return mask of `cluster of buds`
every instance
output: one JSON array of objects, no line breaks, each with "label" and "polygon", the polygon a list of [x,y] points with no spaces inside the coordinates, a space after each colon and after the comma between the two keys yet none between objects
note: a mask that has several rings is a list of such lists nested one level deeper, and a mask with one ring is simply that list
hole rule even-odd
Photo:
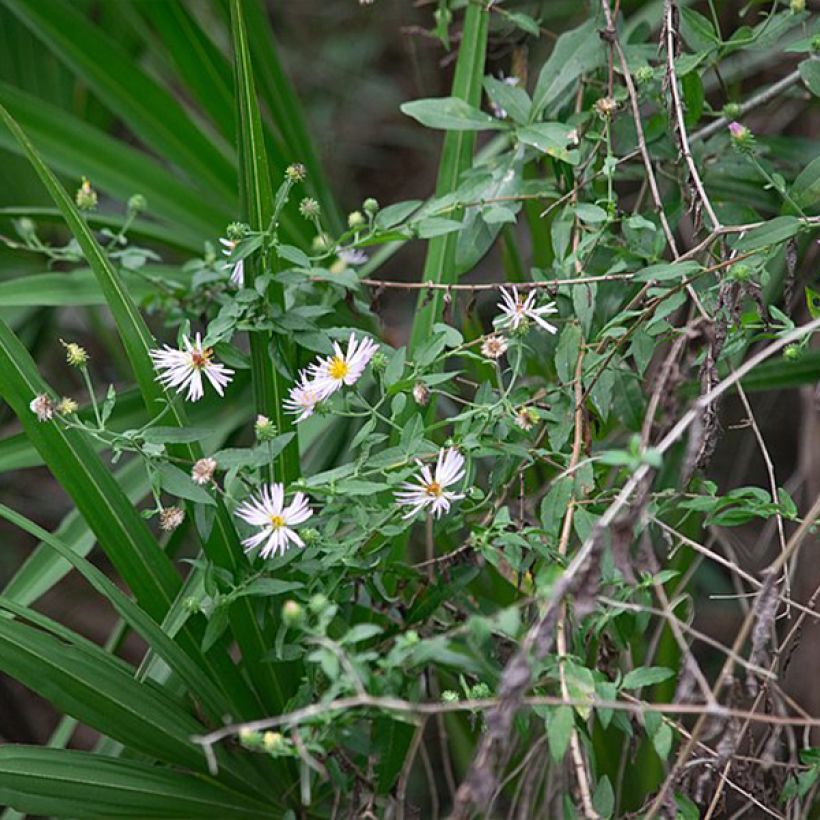
[{"label": "cluster of buds", "polygon": [[240,222],[231,222],[226,229],[226,236],[229,241],[236,243],[248,236],[251,230],[248,224]]},{"label": "cluster of buds", "polygon": [[89,179],[83,176],[80,188],[76,191],[75,199],[77,206],[80,210],[87,211],[93,210],[97,206],[98,198],[96,191],[92,187]]}]

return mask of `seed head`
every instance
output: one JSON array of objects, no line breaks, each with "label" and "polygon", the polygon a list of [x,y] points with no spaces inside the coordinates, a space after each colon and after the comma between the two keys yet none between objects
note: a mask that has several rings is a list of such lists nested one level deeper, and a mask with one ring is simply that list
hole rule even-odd
[{"label": "seed head", "polygon": [[167,532],[171,532],[177,529],[183,523],[185,516],[185,512],[180,508],[175,506],[165,508],[160,512],[159,521],[160,529]]},{"label": "seed head", "polygon": [[304,218],[313,220],[319,218],[321,211],[319,204],[313,197],[304,197],[300,203],[299,208],[299,212]]},{"label": "seed head", "polygon": [[37,417],[40,422],[50,421],[53,417],[56,409],[54,403],[50,397],[45,394],[40,394],[33,399],[29,405],[30,409]]},{"label": "seed head", "polygon": [[602,119],[609,119],[614,115],[617,110],[618,106],[617,102],[612,97],[604,97],[596,100],[595,107],[597,112]]},{"label": "seed head", "polygon": [[197,460],[192,468],[191,477],[195,484],[202,485],[210,484],[217,466],[217,462],[212,458],[207,457]]},{"label": "seed head", "polygon": [[487,337],[483,342],[481,348],[482,355],[489,359],[496,360],[503,356],[508,348],[508,341],[505,336],[494,334]]}]

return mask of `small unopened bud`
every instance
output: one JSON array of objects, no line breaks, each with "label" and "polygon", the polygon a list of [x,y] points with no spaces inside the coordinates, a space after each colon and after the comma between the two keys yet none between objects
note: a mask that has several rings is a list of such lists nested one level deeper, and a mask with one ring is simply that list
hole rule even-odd
[{"label": "small unopened bud", "polygon": [[805,0],[790,0],[790,11],[795,14],[805,12]]},{"label": "small unopened bud", "polygon": [[642,65],[636,69],[635,74],[634,74],[636,82],[640,85],[645,85],[651,82],[654,77],[654,72],[651,66],[647,65]]},{"label": "small unopened bud", "polygon": [[271,731],[266,731],[262,736],[261,744],[265,751],[271,752],[275,752],[283,748],[284,740],[282,733]]},{"label": "small unopened bud", "polygon": [[256,436],[259,441],[269,441],[276,437],[277,433],[277,427],[268,417],[261,414],[257,416],[254,427]]},{"label": "small unopened bud", "polygon": [[77,412],[79,408],[78,403],[73,399],[69,397],[63,397],[56,407],[56,412],[61,415],[71,415]]},{"label": "small unopened bud", "polygon": [[318,593],[311,597],[308,603],[309,609],[315,614],[321,614],[327,607],[329,603],[328,599],[324,594]]},{"label": "small unopened bud", "polygon": [[783,354],[783,358],[788,361],[794,361],[800,358],[802,351],[799,345],[794,344],[790,344],[784,349]]},{"label": "small unopened bud", "polygon": [[313,237],[312,243],[312,247],[315,251],[320,252],[326,251],[333,247],[334,243],[332,238],[326,233],[322,232]]},{"label": "small unopened bud", "polygon": [[302,163],[295,163],[288,166],[285,173],[286,178],[292,183],[302,182],[307,176],[307,169]]},{"label": "small unopened bud", "polygon": [[728,272],[728,278],[738,282],[748,282],[752,277],[752,270],[749,265],[742,263],[737,263],[730,268]]},{"label": "small unopened bud", "polygon": [[515,424],[523,430],[527,431],[531,430],[538,421],[538,413],[533,409],[526,406],[522,406],[516,411],[515,418]]},{"label": "small unopened bud", "polygon": [[66,351],[66,360],[69,365],[73,367],[83,367],[87,364],[89,357],[87,352],[84,348],[77,344],[72,342],[66,342],[60,338],[60,342]]},{"label": "small unopened bud", "polygon": [[55,412],[55,405],[51,398],[44,394],[40,394],[31,401],[29,406],[31,411],[35,414],[40,422],[50,421],[53,417]]},{"label": "small unopened bud", "polygon": [[618,106],[617,102],[612,97],[604,97],[597,100],[595,104],[595,108],[600,117],[604,119],[610,119],[617,110]]},{"label": "small unopened bud", "polygon": [[287,600],[282,607],[282,618],[286,625],[290,626],[294,626],[301,622],[304,613],[303,609],[299,603],[293,600]]},{"label": "small unopened bud", "polygon": [[301,531],[302,538],[306,545],[314,544],[318,542],[320,538],[320,532],[314,528],[307,528]]},{"label": "small unopened bud", "polygon": [[352,211],[348,216],[348,224],[349,228],[354,229],[360,228],[366,224],[366,219],[360,211]]},{"label": "small unopened bud", "polygon": [[810,51],[815,54],[820,52],[820,34],[816,34],[811,38],[810,43]]},{"label": "small unopened bud", "polygon": [[15,221],[14,224],[16,230],[20,237],[27,240],[33,238],[36,234],[36,225],[34,221],[27,217],[24,217]]},{"label": "small unopened bud", "polygon": [[733,121],[728,127],[733,147],[741,153],[749,153],[754,147],[755,137],[748,128],[737,121]]},{"label": "small unopened bud", "polygon": [[372,217],[379,211],[380,207],[378,201],[374,198],[370,197],[364,200],[362,207],[367,215]]},{"label": "small unopened bud", "polygon": [[193,613],[198,613],[201,609],[201,604],[199,599],[193,596],[188,596],[182,600],[182,607],[187,611]]},{"label": "small unopened bud", "polygon": [[171,532],[177,529],[183,523],[185,515],[184,511],[178,507],[166,507],[160,512],[159,521],[160,529],[167,532]]},{"label": "small unopened bud", "polygon": [[721,115],[728,120],[735,120],[742,115],[742,107],[739,103],[733,102],[728,102],[723,107],[721,111]]},{"label": "small unopened bud", "polygon": [[430,397],[430,390],[423,382],[419,381],[413,385],[412,393],[414,400],[419,406],[425,406],[428,404]]},{"label": "small unopened bud", "polygon": [[446,690],[441,693],[441,701],[444,703],[457,703],[460,699],[459,695],[456,691],[452,690]]},{"label": "small unopened bud", "polygon": [[93,210],[97,206],[98,198],[96,191],[92,187],[89,179],[83,176],[80,188],[76,191],[75,199],[77,206],[80,210],[87,211]]},{"label": "small unopened bud", "polygon": [[384,371],[387,365],[387,358],[385,354],[379,351],[377,351],[373,356],[371,360],[371,370],[376,373]]},{"label": "small unopened bud", "polygon": [[141,194],[135,194],[128,199],[127,206],[129,211],[136,214],[143,212],[147,209],[148,205],[146,198]]},{"label": "small unopened bud", "polygon": [[195,484],[202,485],[210,484],[217,466],[217,462],[212,458],[201,458],[193,464],[191,476]]},{"label": "small unopened bud", "polygon": [[231,222],[226,229],[226,238],[232,242],[237,242],[246,237],[250,232],[250,226],[245,223],[239,222]]},{"label": "small unopened bud", "polygon": [[241,743],[246,746],[251,747],[259,745],[261,741],[261,736],[259,732],[244,727],[239,730],[238,736]]},{"label": "small unopened bud", "polygon": [[321,211],[318,201],[311,197],[304,197],[299,205],[299,211],[302,216],[307,219],[317,219],[320,215]]}]

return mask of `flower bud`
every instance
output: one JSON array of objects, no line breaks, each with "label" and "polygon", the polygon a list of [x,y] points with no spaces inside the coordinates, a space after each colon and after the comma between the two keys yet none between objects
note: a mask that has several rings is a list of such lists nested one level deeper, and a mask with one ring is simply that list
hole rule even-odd
[{"label": "flower bud", "polygon": [[16,230],[20,237],[27,240],[36,237],[36,223],[28,217],[24,217],[15,221],[14,224]]},{"label": "flower bud", "polygon": [[187,611],[193,613],[198,613],[201,609],[200,600],[194,596],[188,596],[182,600],[182,607]]},{"label": "flower bud", "polygon": [[450,690],[446,690],[441,693],[441,701],[444,703],[457,703],[460,699],[459,695],[456,691]]},{"label": "flower bud", "polygon": [[315,235],[312,241],[312,248],[318,252],[322,252],[331,249],[334,243],[332,238],[325,232]]},{"label": "flower bud", "polygon": [[318,593],[312,596],[308,604],[310,611],[315,614],[321,614],[327,607],[329,603],[328,599],[324,594]]},{"label": "flower bud", "polygon": [[69,397],[63,397],[60,402],[56,406],[56,412],[61,415],[70,415],[76,413],[79,408],[78,403],[73,399]]},{"label": "flower bud", "polygon": [[783,358],[788,361],[794,361],[800,358],[802,351],[799,345],[795,344],[790,344],[784,349],[783,354]]},{"label": "flower bud", "polygon": [[66,351],[66,360],[69,365],[73,367],[85,367],[88,361],[89,357],[87,352],[84,348],[77,344],[72,342],[68,343],[61,339],[60,342]]},{"label": "flower bud", "polygon": [[295,163],[288,166],[285,173],[287,180],[294,184],[303,181],[307,176],[307,169],[302,163]]},{"label": "flower bud", "polygon": [[728,278],[738,282],[748,282],[752,277],[752,270],[749,265],[742,263],[737,263],[730,268],[728,272]]},{"label": "flower bud", "polygon": [[269,441],[276,437],[277,433],[277,426],[266,416],[261,414],[257,416],[254,427],[256,436],[258,441]]},{"label": "flower bud", "polygon": [[75,199],[77,206],[80,210],[87,211],[93,210],[97,206],[98,198],[96,191],[94,191],[88,178],[83,177],[81,186],[77,191],[75,195]]},{"label": "flower bud", "polygon": [[228,225],[226,229],[226,238],[232,242],[237,242],[246,237],[251,231],[250,226],[245,223],[239,222],[233,222]]},{"label": "flower bud", "polygon": [[639,85],[645,85],[651,82],[654,77],[654,72],[651,66],[647,65],[641,65],[635,72],[634,76],[636,81]]},{"label": "flower bud", "polygon": [[127,206],[129,211],[135,214],[145,211],[148,207],[146,198],[141,194],[135,194],[128,199]]},{"label": "flower bud", "polygon": [[733,146],[736,150],[742,153],[749,153],[754,147],[755,138],[749,128],[736,121],[729,124],[728,128]]},{"label": "flower bud", "polygon": [[348,216],[348,224],[349,228],[354,229],[362,227],[366,224],[366,220],[363,214],[359,211],[352,211]]},{"label": "flower bud", "polygon": [[320,533],[317,529],[313,528],[307,528],[302,531],[302,538],[306,545],[314,544],[318,542],[320,538]]},{"label": "flower bud", "polygon": [[374,198],[370,197],[364,200],[362,207],[364,211],[368,216],[372,217],[379,211],[380,207],[378,201]]},{"label": "flower bud", "polygon": [[805,0],[790,0],[790,11],[794,14],[801,13],[805,11]]},{"label": "flower bud", "polygon": [[301,622],[304,614],[303,609],[299,603],[293,600],[286,600],[282,607],[282,618],[287,626],[296,626]]},{"label": "flower bud", "polygon": [[247,747],[258,746],[261,742],[261,736],[259,732],[244,727],[239,730],[238,736],[241,743]]},{"label": "flower bud", "polygon": [[261,743],[262,747],[268,752],[275,752],[281,750],[284,744],[284,739],[282,733],[271,731],[266,731],[262,736]]},{"label": "flower bud", "polygon": [[387,358],[384,353],[377,351],[373,356],[371,360],[371,370],[376,373],[384,371],[387,365]]}]

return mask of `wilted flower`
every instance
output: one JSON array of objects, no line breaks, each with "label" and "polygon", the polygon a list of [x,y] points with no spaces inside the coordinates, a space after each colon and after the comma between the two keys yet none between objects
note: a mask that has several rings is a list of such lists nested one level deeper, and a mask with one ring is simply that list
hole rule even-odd
[{"label": "wilted flower", "polygon": [[211,482],[214,473],[217,467],[217,463],[215,459],[209,457],[205,457],[196,461],[192,468],[191,476],[194,483],[201,485],[205,485]]},{"label": "wilted flower", "polygon": [[97,206],[98,198],[96,191],[94,191],[88,178],[83,177],[81,185],[75,195],[75,199],[78,209],[86,211],[92,210]]},{"label": "wilted flower", "polygon": [[185,515],[184,511],[179,507],[174,506],[161,509],[159,519],[159,525],[161,530],[168,532],[174,531],[183,523]]},{"label": "wilted flower", "polygon": [[358,341],[352,332],[349,338],[346,352],[343,352],[337,341],[333,343],[334,355],[319,360],[318,364],[312,365],[310,372],[313,379],[313,385],[321,399],[326,398],[345,385],[350,386],[354,384],[359,380],[368,364],[379,347],[368,336]]},{"label": "wilted flower", "polygon": [[406,482],[402,484],[403,490],[395,494],[396,502],[403,506],[408,506],[412,508],[403,518],[412,518],[420,510],[429,506],[433,514],[438,517],[449,510],[452,502],[463,498],[464,494],[457,493],[444,489],[459,481],[465,476],[464,457],[454,448],[442,448],[439,452],[434,474],[429,465],[419,463],[419,473],[416,477],[416,483]]},{"label": "wilted flower", "polygon": [[53,417],[56,409],[53,400],[45,394],[40,394],[31,401],[29,406],[31,411],[35,414],[40,422],[50,421]]},{"label": "wilted flower", "polygon": [[[236,287],[240,288],[244,286],[244,259],[241,259],[233,265],[230,277],[230,283]],[[220,238],[219,242],[224,246],[222,253],[229,258],[238,244],[238,240],[232,240],[225,238]],[[222,267],[225,269],[231,268],[231,263],[227,263]]]},{"label": "wilted flower", "polygon": [[304,197],[299,205],[299,211],[302,216],[307,219],[317,219],[320,215],[321,211],[320,206],[317,200],[311,197]]},{"label": "wilted flower", "polygon": [[301,371],[299,380],[295,386],[290,389],[288,398],[283,401],[285,412],[296,415],[296,423],[301,422],[311,416],[322,399],[322,396],[314,380],[310,378],[306,371]]},{"label": "wilted flower", "polygon": [[89,357],[87,352],[84,348],[74,342],[68,343],[61,339],[60,342],[66,351],[66,360],[69,365],[75,367],[82,367],[87,364]]},{"label": "wilted flower", "polygon": [[358,266],[366,263],[369,258],[366,252],[358,249],[350,248],[339,249],[337,254],[338,258],[347,266]]},{"label": "wilted flower", "polygon": [[286,177],[290,182],[295,183],[303,181],[307,175],[307,171],[304,165],[300,163],[295,163],[288,166],[285,173]]},{"label": "wilted flower", "polygon": [[63,397],[56,407],[56,412],[61,415],[70,415],[76,413],[79,408],[78,403],[73,399],[69,397]]},{"label": "wilted flower", "polygon": [[612,97],[604,97],[597,100],[595,104],[595,108],[597,112],[602,118],[607,119],[611,118],[617,110],[618,104]]},{"label": "wilted flower", "polygon": [[513,330],[517,329],[526,318],[533,321],[546,331],[553,334],[557,333],[557,328],[544,320],[541,315],[550,315],[558,312],[554,302],[540,307],[535,307],[536,295],[534,288],[524,297],[520,296],[517,289],[514,285],[511,293],[502,287],[501,291],[502,301],[497,304],[504,316],[500,322],[501,326],[510,326]]},{"label": "wilted flower", "polygon": [[176,388],[178,393],[187,387],[188,391],[186,399],[190,401],[198,401],[204,394],[202,377],[203,373],[220,396],[224,395],[224,388],[231,382],[234,371],[212,360],[213,352],[211,348],[203,348],[200,335],[198,332],[193,343],[187,336],[183,336],[183,349],[176,349],[164,344],[162,349],[151,350],[150,355],[159,374],[157,380],[166,387]]},{"label": "wilted flower", "polygon": [[531,430],[538,421],[538,413],[533,409],[526,406],[520,406],[515,413],[515,424],[523,430],[527,431]]},{"label": "wilted flower", "polygon": [[430,397],[430,390],[424,382],[418,381],[413,385],[412,394],[417,405],[424,406],[428,404]]},{"label": "wilted flower", "polygon": [[492,334],[485,338],[481,346],[481,352],[484,357],[495,360],[504,355],[508,348],[508,341],[505,336],[497,334]]},{"label": "wilted flower", "polygon": [[303,493],[297,492],[289,506],[284,507],[284,486],[279,482],[262,487],[258,497],[252,497],[237,508],[235,514],[245,522],[260,529],[258,533],[242,541],[243,545],[248,551],[264,543],[259,555],[263,558],[268,558],[278,553],[283,555],[291,543],[303,548],[303,541],[293,528],[309,519],[313,514]]}]

